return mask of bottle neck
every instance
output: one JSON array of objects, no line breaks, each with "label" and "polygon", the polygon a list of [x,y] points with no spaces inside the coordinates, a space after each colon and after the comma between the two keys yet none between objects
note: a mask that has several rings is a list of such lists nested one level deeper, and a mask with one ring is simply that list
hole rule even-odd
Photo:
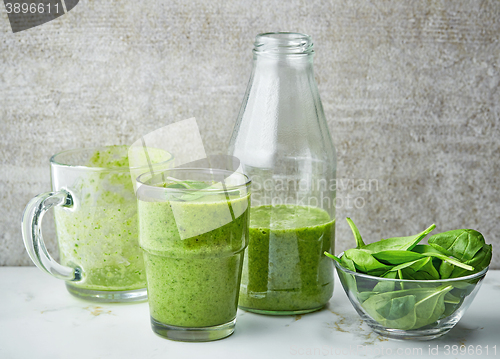
[{"label": "bottle neck", "polygon": [[278,32],[276,33],[265,33],[257,36],[254,43],[254,52],[255,54],[272,56],[273,55],[277,56],[282,55],[290,57],[303,57],[314,53],[312,40],[310,36],[300,33]]},{"label": "bottle neck", "polygon": [[300,77],[305,77],[314,76],[313,65],[313,56],[310,55],[302,57],[278,56],[271,56],[254,54],[253,77],[258,76],[275,77],[280,78],[281,82],[295,81]]},{"label": "bottle neck", "polygon": [[254,74],[262,72],[267,76],[277,75],[281,76],[285,75],[290,76],[306,76],[313,71],[312,65],[314,52],[311,38],[307,35],[296,33],[268,33],[258,35],[255,40],[253,52],[254,64]]}]

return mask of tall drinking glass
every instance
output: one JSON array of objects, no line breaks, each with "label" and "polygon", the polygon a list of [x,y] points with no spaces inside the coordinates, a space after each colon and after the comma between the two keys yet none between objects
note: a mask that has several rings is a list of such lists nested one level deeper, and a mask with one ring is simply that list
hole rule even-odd
[{"label": "tall drinking glass", "polygon": [[250,181],[245,175],[218,169],[183,168],[168,170],[154,176],[146,174],[139,177],[137,191],[139,214],[139,242],[144,254],[152,328],[160,336],[179,341],[209,341],[227,337],[234,332],[244,251],[248,243]]}]

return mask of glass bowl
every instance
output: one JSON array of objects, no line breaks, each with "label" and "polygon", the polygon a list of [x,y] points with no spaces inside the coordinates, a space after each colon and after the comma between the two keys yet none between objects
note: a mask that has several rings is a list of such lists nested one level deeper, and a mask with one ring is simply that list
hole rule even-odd
[{"label": "glass bowl", "polygon": [[488,267],[480,272],[465,277],[436,280],[409,280],[393,279],[377,277],[351,271],[341,266],[338,262],[334,261],[340,281],[348,297],[355,309],[364,321],[377,333],[383,336],[395,339],[429,340],[437,338],[445,334],[455,326],[464,314],[476,295],[487,272]]}]

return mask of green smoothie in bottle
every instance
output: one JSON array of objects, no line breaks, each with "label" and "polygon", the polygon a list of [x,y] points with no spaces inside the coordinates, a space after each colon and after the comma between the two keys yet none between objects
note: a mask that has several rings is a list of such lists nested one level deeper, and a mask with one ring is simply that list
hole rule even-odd
[{"label": "green smoothie in bottle", "polygon": [[333,250],[336,188],[336,154],[315,81],[313,66],[314,46],[311,37],[306,34],[291,32],[261,33],[256,36],[252,53],[253,68],[228,148],[228,154],[239,159],[241,169],[252,181],[252,207],[250,211],[250,233],[249,244],[245,256],[239,306],[245,310],[272,315],[287,315],[308,313],[322,308],[329,300],[333,292],[333,265],[328,263],[322,252]]},{"label": "green smoothie in bottle", "polygon": [[322,308],[331,297],[333,292],[333,269],[331,264],[323,254],[324,250],[330,252],[334,244],[334,223],[326,211],[316,207],[292,205],[264,205],[251,208],[249,243],[245,256],[240,293],[239,305],[243,309],[266,314],[291,314],[306,313]]}]

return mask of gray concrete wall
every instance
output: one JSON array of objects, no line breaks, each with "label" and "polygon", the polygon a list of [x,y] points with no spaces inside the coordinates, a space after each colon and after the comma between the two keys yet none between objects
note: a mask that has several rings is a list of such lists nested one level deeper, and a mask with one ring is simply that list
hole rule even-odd
[{"label": "gray concrete wall", "polygon": [[[312,36],[316,45],[315,71],[330,130],[338,151],[339,202],[337,232],[337,254],[355,243],[344,219],[348,215],[357,223],[363,236],[369,241],[390,236],[416,233],[434,222],[441,231],[464,227],[478,229],[494,247],[493,267],[500,270],[500,120],[500,1],[319,1],[303,0],[281,1],[140,1],[82,0],[70,13],[42,26],[13,34],[4,11],[0,14],[0,194],[0,265],[30,265],[20,234],[21,211],[31,197],[50,188],[48,159],[51,155],[63,149],[104,144],[130,144],[136,137],[173,121],[197,117],[208,153],[225,152],[250,73],[253,37],[260,32],[284,30],[304,32]],[[53,224],[49,216],[44,231],[51,252],[56,253]],[[372,188],[359,185],[371,179]]]}]

